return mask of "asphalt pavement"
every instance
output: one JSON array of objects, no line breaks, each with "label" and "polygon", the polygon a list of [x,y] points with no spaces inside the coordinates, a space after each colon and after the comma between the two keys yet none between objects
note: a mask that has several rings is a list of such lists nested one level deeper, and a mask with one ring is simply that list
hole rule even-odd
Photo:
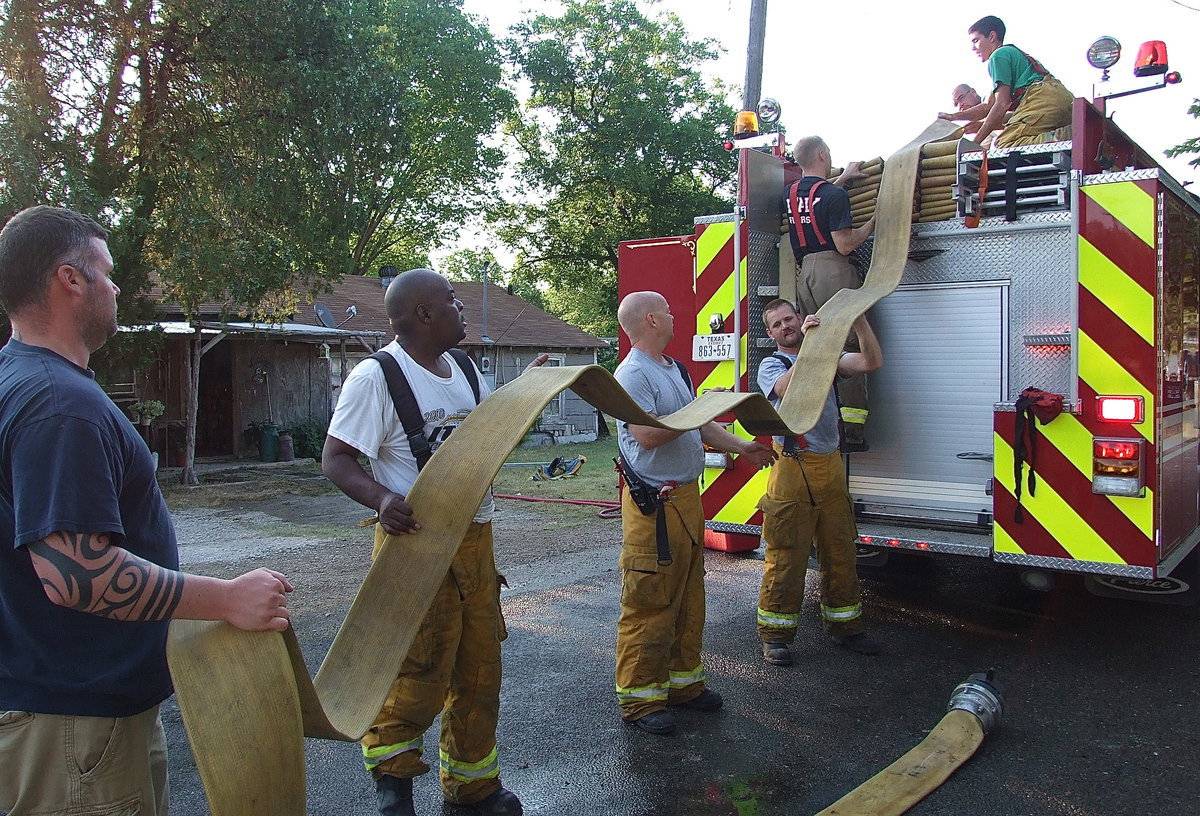
[{"label": "asphalt pavement", "polygon": [[[648,735],[619,721],[613,690],[613,660],[619,587],[615,550],[605,547],[507,570],[511,589],[503,595],[508,628],[499,740],[503,783],[522,798],[526,813],[560,816],[804,816],[821,810],[916,746],[941,719],[953,688],[972,673],[994,667],[1007,690],[1000,726],[956,774],[909,812],[915,816],[1119,816],[1199,813],[1197,710],[1200,706],[1197,607],[1162,606],[1090,596],[1076,577],[1064,576],[1048,594],[1032,593],[1000,567],[969,557],[907,558],[863,574],[867,628],[884,648],[878,657],[856,655],[832,643],[822,632],[815,612],[817,575],[811,574],[793,667],[769,667],[761,658],[753,624],[762,556],[706,552],[708,603],[705,650],[710,686],[724,694],[726,707],[715,715],[680,710],[680,729],[670,737]],[[315,816],[357,816],[375,813],[373,788],[354,744],[307,741],[309,813]],[[173,813],[207,813],[174,703],[163,708],[172,754]],[[297,626],[306,655],[317,660],[327,649],[343,610],[326,613],[327,626]],[[433,773],[416,780],[418,814],[469,814],[442,802]],[[436,757],[436,730],[430,730],[426,744]]]}]

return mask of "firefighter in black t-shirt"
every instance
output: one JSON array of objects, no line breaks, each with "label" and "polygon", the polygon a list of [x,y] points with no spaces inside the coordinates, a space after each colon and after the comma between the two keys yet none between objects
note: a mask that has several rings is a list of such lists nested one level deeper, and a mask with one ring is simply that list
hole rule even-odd
[{"label": "firefighter in black t-shirt", "polygon": [[[840,289],[861,287],[862,277],[848,256],[870,236],[875,226],[874,216],[858,228],[853,228],[848,194],[843,187],[866,176],[860,171],[860,162],[851,162],[835,182],[826,181],[833,169],[829,148],[820,137],[810,136],[798,140],[793,147],[793,160],[802,169],[803,177],[785,189],[784,209],[788,214],[790,239],[797,266],[797,308],[801,314],[813,314]],[[840,382],[837,386],[845,437],[842,450],[850,452],[867,450],[864,429],[868,414],[865,376],[860,375]],[[859,352],[858,337],[852,331],[845,347],[847,351]]]}]

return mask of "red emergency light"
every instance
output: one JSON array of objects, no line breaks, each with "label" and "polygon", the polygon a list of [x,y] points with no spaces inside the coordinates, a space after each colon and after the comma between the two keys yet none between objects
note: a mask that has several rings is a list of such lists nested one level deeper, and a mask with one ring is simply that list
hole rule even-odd
[{"label": "red emergency light", "polygon": [[1097,417],[1100,421],[1138,424],[1144,422],[1144,398],[1135,396],[1098,396],[1096,401]]},{"label": "red emergency light", "polygon": [[1147,41],[1140,46],[1134,69],[1134,75],[1138,77],[1152,76],[1168,72],[1167,50],[1164,41]]},{"label": "red emergency light", "polygon": [[1094,456],[1098,459],[1125,460],[1130,461],[1138,459],[1140,455],[1140,443],[1136,440],[1094,439]]}]

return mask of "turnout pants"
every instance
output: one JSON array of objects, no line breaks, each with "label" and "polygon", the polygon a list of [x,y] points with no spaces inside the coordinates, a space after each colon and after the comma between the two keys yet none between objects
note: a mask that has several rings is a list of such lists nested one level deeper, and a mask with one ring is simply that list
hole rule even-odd
[{"label": "turnout pants", "polygon": [[767,490],[758,506],[764,512],[763,537],[766,542],[765,564],[756,619],[760,641],[790,643],[795,639],[804,592],[808,557],[815,542],[821,572],[820,591],[823,626],[830,635],[852,635],[862,631],[860,594],[856,572],[857,531],[846,483],[843,461],[839,453],[819,454],[802,451],[780,457],[770,470]]},{"label": "turnout pants", "polygon": [[[415,777],[431,769],[422,758],[423,735],[438,714],[442,715],[439,748],[440,782],[447,801],[465,804],[475,803],[501,788],[496,737],[501,679],[501,642],[506,636],[499,600],[500,580],[494,562],[491,524],[472,523],[393,683],[384,706],[361,742],[365,765],[376,776]],[[385,536],[380,526],[376,526],[376,550]]]},{"label": "turnout pants", "polygon": [[[797,285],[797,307],[802,315],[814,314],[841,289],[860,289],[863,279],[848,258],[833,250],[806,254],[802,259]],[[867,384],[865,375],[858,375],[835,382],[846,443],[859,444],[865,441],[865,425],[868,417]],[[858,335],[851,330],[844,347],[848,352],[860,352]]]},{"label": "turnout pants", "polygon": [[666,514],[671,564],[659,565],[656,544],[656,515],[644,515],[631,500],[626,486],[621,489],[623,542],[619,565],[622,571],[621,610],[617,628],[616,691],[623,719],[631,722],[668,706],[687,702],[704,691],[706,674],[701,659],[705,607],[703,545],[704,516],[697,482],[677,487],[661,511]]},{"label": "turnout pants", "polygon": [[71,814],[75,816],[166,816],[168,806],[167,749],[158,705],[139,714],[122,718],[53,715],[15,711],[0,711],[0,813],[21,816],[32,814]]},{"label": "turnout pants", "polygon": [[1000,148],[1039,143],[1044,142],[1044,134],[1072,123],[1073,95],[1055,77],[1047,76],[1041,81],[1028,86],[1008,122],[995,140],[995,146]]}]

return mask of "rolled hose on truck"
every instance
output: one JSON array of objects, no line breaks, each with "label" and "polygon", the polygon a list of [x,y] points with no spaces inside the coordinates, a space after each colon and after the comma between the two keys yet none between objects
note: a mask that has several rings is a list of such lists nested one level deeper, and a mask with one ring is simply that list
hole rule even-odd
[{"label": "rolled hose on truck", "polygon": [[924,740],[894,763],[815,816],[898,816],[906,812],[940,785],[975,753],[985,738],[998,724],[1003,705],[1002,689],[993,671],[973,674],[956,687],[949,701],[948,712]]}]

